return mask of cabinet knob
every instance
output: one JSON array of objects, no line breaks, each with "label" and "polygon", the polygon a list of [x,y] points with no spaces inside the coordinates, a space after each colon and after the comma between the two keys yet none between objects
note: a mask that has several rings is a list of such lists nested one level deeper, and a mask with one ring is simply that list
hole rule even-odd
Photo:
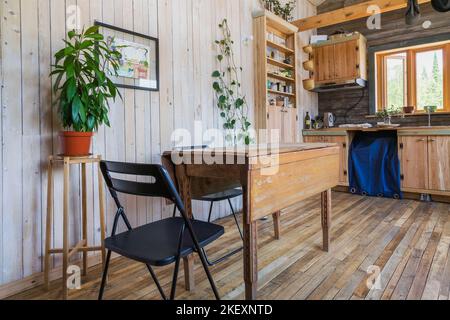
[{"label": "cabinet knob", "polygon": [[422,142],[426,141],[423,137],[422,139],[418,139],[417,142]]}]

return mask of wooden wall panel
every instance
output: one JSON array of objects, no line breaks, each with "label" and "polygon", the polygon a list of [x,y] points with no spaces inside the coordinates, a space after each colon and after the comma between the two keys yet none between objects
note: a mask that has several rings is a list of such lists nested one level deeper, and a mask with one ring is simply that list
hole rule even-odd
[{"label": "wooden wall panel", "polygon": [[23,275],[27,276],[40,271],[39,257],[41,253],[40,231],[41,229],[41,217],[40,170],[41,172],[40,145],[40,112],[39,81],[40,77],[39,70],[39,41],[27,41],[27,39],[37,39],[39,30],[38,25],[38,0],[21,0],[22,32],[21,54],[22,76],[22,123],[23,127],[22,136],[22,143],[26,151],[27,156],[22,159],[22,192],[23,196],[22,215],[23,224],[22,235],[23,241],[22,245],[23,257]]},{"label": "wooden wall panel", "polygon": [[[3,108],[5,104],[4,95],[4,82],[5,84],[4,78],[3,65],[4,64],[0,63],[0,118],[0,132],[3,138]],[[3,153],[0,157],[0,230],[3,234]],[[2,30],[4,30],[6,23],[4,23],[5,19],[1,18],[0,23],[0,56],[3,60],[4,54],[5,46],[1,45],[4,43],[4,36]],[[3,236],[0,236],[0,267],[2,268],[0,271],[0,283],[3,283],[3,277],[4,279],[3,270]],[[6,6],[2,0],[0,3],[0,13],[5,12]],[[4,14],[0,14],[1,17]]]},{"label": "wooden wall panel", "polygon": [[22,104],[21,53],[21,22],[20,1],[3,1],[3,12],[5,16],[2,20],[2,42],[3,48],[2,52],[3,72],[4,77],[2,97],[3,105],[2,121],[3,121],[2,129],[3,187],[3,220],[2,232],[3,242],[3,265],[1,269],[3,274],[3,281],[19,279],[23,276],[23,266],[22,233],[23,229],[22,210],[23,201],[22,192],[22,160],[23,156],[22,143]]},{"label": "wooden wall panel", "polygon": [[[241,80],[250,108],[250,118],[254,120],[253,103],[253,44],[241,41],[253,34],[252,11],[260,8],[257,0],[42,0],[1,0],[1,52],[0,77],[2,86],[0,130],[3,142],[0,160],[1,175],[0,192],[0,285],[16,281],[41,271],[45,224],[48,155],[59,153],[59,134],[61,127],[51,88],[54,79],[48,77],[54,53],[62,48],[70,22],[80,26],[91,25],[97,20],[157,37],[160,41],[160,92],[150,92],[120,89],[124,99],[111,103],[111,128],[101,127],[93,140],[93,152],[113,161],[131,161],[159,163],[161,152],[172,148],[171,135],[175,128],[194,129],[194,121],[201,121],[202,130],[222,127],[215,105],[211,74],[217,66],[214,40],[222,37],[218,25],[224,17],[228,19],[235,42],[236,62],[245,69]],[[170,216],[173,209],[160,200],[122,197],[134,226]],[[100,243],[98,208],[98,186],[96,167],[88,169],[89,227],[88,238],[91,243]],[[55,182],[53,246],[62,246],[62,167],[55,170]],[[72,243],[80,234],[80,215],[75,215],[80,209],[80,170],[74,167],[71,171],[71,207],[73,211],[70,227]],[[299,118],[303,118],[305,110],[318,109],[315,94],[300,90]],[[315,7],[304,1],[299,0],[296,14],[298,18],[315,15]],[[107,226],[109,231],[116,208],[106,192]],[[201,219],[206,218],[209,206],[203,203],[195,203],[196,216]],[[231,213],[226,202],[216,206],[215,218]],[[299,47],[308,42],[310,33],[299,34]],[[239,209],[242,205],[241,199],[232,202]],[[55,257],[54,266],[60,265],[60,259]]]}]

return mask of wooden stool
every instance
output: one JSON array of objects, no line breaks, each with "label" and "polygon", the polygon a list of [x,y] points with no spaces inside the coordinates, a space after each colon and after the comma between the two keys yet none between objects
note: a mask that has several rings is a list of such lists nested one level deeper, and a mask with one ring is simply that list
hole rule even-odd
[{"label": "wooden stool", "polygon": [[[48,164],[48,184],[47,207],[46,230],[45,256],[44,269],[44,284],[49,288],[50,257],[54,254],[63,254],[63,299],[66,300],[68,296],[67,283],[68,276],[67,272],[69,265],[69,260],[76,252],[83,252],[83,275],[86,275],[88,266],[88,252],[101,251],[102,257],[102,262],[104,267],[106,257],[106,253],[104,245],[105,233],[104,197],[103,180],[99,165],[102,156],[75,157],[50,156]],[[100,219],[100,230],[102,243],[100,247],[89,247],[87,236],[87,172],[86,170],[87,164],[98,164],[98,170],[99,201]],[[82,239],[74,248],[69,248],[69,204],[70,182],[70,165],[81,165],[82,173]],[[63,212],[63,249],[51,249],[51,242],[54,188],[53,177],[53,168],[56,163],[63,163],[64,167]]]}]

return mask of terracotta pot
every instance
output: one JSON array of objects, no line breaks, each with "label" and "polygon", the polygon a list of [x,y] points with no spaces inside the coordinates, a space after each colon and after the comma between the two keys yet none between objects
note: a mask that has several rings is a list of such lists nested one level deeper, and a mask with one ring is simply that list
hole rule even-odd
[{"label": "terracotta pot", "polygon": [[64,156],[77,157],[81,157],[90,155],[91,144],[93,133],[91,132],[81,132],[65,131],[60,133],[61,140],[62,146],[62,151]]}]

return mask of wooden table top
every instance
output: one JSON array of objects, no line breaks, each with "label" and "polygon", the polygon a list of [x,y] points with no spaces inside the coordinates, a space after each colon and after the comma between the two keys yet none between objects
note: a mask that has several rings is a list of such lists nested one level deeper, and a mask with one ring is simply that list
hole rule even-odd
[{"label": "wooden table top", "polygon": [[253,157],[283,154],[305,151],[323,149],[337,146],[336,144],[330,143],[302,143],[298,144],[281,144],[278,146],[264,145],[257,145],[229,148],[207,148],[203,149],[201,148],[189,150],[178,150],[168,151],[163,154],[166,156],[175,153],[181,155],[189,155],[216,154],[220,154],[232,156],[238,156]]}]

